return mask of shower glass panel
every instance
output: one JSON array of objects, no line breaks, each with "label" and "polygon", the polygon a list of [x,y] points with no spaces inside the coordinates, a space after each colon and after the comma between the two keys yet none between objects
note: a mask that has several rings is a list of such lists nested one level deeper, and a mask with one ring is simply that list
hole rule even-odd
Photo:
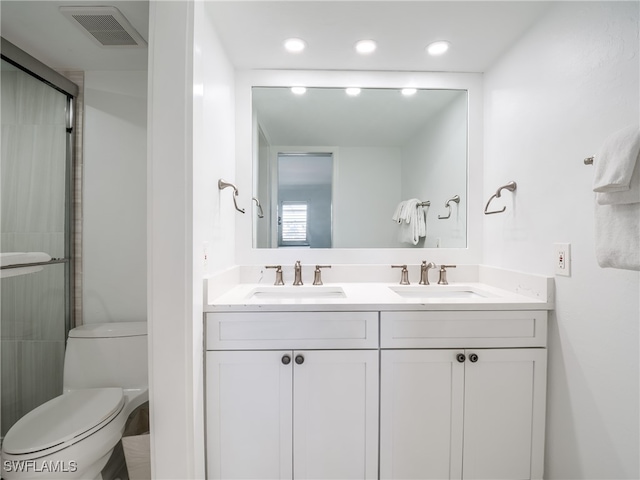
[{"label": "shower glass panel", "polygon": [[46,401],[62,393],[62,378],[66,335],[70,324],[70,231],[70,192],[71,148],[69,110],[72,105],[71,97],[3,58],[1,70],[1,136],[0,185],[0,252],[6,261],[10,252],[42,252],[62,262],[20,269],[2,269],[0,282],[1,430],[2,437],[19,418]]}]

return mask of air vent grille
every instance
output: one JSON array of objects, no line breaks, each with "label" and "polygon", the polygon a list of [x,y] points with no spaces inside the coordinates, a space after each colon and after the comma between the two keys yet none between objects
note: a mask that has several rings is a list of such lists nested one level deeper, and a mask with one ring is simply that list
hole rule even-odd
[{"label": "air vent grille", "polygon": [[147,45],[145,41],[120,12],[116,7],[60,7],[60,11],[66,16],[80,26],[85,34],[87,34],[100,45],[106,47],[143,47]]}]

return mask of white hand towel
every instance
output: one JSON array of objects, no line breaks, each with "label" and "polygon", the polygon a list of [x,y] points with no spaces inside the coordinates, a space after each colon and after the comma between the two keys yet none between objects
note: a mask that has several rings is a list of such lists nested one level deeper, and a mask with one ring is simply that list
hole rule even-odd
[{"label": "white hand towel", "polygon": [[629,190],[631,179],[637,158],[640,151],[640,130],[637,124],[625,128],[609,136],[595,156],[594,165],[595,170],[593,188],[593,192],[617,192]]},{"label": "white hand towel", "polygon": [[401,202],[396,208],[396,210],[391,219],[400,225],[399,241],[405,243],[411,243],[416,246],[420,238],[426,236],[426,215],[424,210],[420,205],[421,201],[415,198]]},{"label": "white hand towel", "polygon": [[410,241],[414,246],[418,243],[420,238],[426,236],[426,227],[425,214],[423,209],[419,204],[421,203],[419,199],[414,198],[407,201],[406,221],[410,227]]},{"label": "white hand towel", "polygon": [[595,236],[596,256],[599,266],[605,268],[615,268],[631,270],[640,270],[640,203],[613,205],[600,205],[595,201]]},{"label": "white hand towel", "polygon": [[404,207],[406,202],[405,201],[401,201],[396,208],[396,209],[392,217],[392,220],[399,224],[402,223],[402,215]]}]

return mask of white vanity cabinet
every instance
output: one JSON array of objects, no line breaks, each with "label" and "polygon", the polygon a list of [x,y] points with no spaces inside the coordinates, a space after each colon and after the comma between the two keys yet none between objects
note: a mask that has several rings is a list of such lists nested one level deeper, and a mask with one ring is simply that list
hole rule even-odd
[{"label": "white vanity cabinet", "polygon": [[546,390],[546,311],[422,311],[418,312],[381,312],[381,326],[380,479],[542,479]]},{"label": "white vanity cabinet", "polygon": [[206,315],[207,342],[206,374],[207,470],[210,479],[375,479],[378,475],[378,409],[379,381],[378,350],[378,314],[374,312],[235,312]]}]

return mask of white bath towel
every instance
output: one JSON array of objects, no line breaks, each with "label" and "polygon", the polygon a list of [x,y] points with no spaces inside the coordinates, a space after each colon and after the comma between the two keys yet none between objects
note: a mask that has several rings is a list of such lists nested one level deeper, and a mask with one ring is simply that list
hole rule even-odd
[{"label": "white bath towel", "polygon": [[597,203],[601,205],[628,204],[640,202],[640,154],[635,165],[628,190],[616,192],[597,192],[596,195]]},{"label": "white bath towel", "polygon": [[599,265],[604,268],[615,268],[631,270],[640,270],[640,203],[612,205],[600,205],[595,201],[595,231],[596,257]]},{"label": "white bath towel", "polygon": [[595,169],[593,187],[593,192],[619,192],[629,190],[633,172],[640,150],[640,130],[637,124],[625,128],[609,136],[595,156],[594,165]]},{"label": "white bath towel", "polygon": [[52,257],[44,252],[5,252],[0,254],[0,266],[8,266],[22,264],[26,264],[50,261]]}]

